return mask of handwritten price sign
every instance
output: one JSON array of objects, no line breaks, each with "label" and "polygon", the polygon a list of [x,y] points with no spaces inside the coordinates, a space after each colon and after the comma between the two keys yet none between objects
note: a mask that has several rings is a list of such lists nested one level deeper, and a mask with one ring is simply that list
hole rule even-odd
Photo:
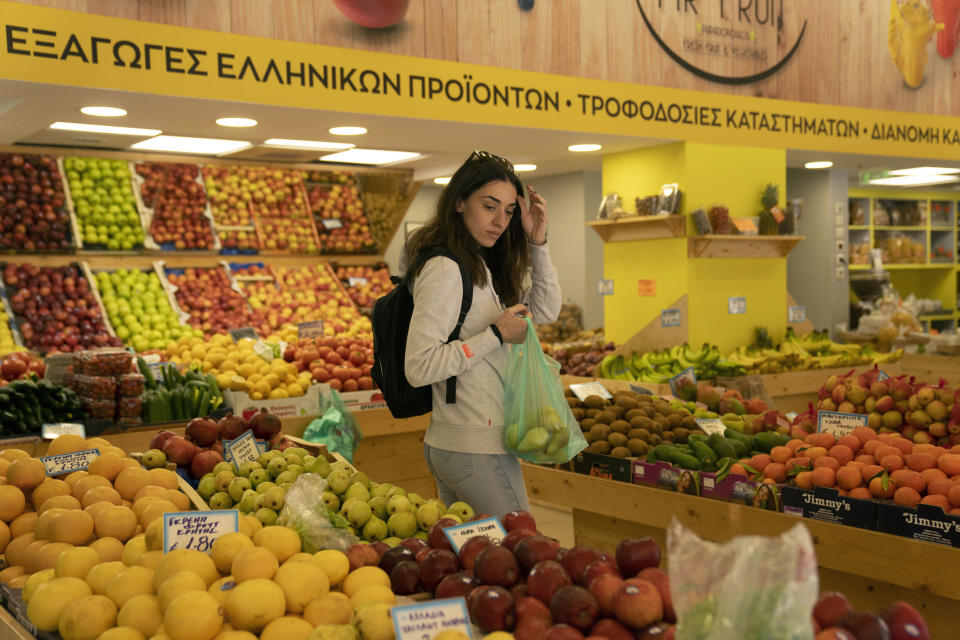
[{"label": "handwritten price sign", "polygon": [[100,455],[99,449],[89,449],[65,454],[43,457],[40,458],[46,470],[47,476],[56,476],[87,469],[91,461]]},{"label": "handwritten price sign", "polygon": [[485,536],[491,539],[495,544],[499,544],[501,540],[505,537],[507,533],[497,517],[485,518],[487,519],[478,520],[455,526],[444,528],[443,532],[449,540],[454,548],[458,553],[462,545],[468,540],[473,537],[480,536]]},{"label": "handwritten price sign", "polygon": [[235,439],[224,442],[224,457],[233,463],[238,470],[246,461],[256,461],[264,451],[260,449],[254,436],[252,430],[248,430]]},{"label": "handwritten price sign", "polygon": [[473,638],[471,627],[464,598],[451,598],[410,605],[393,607],[391,611],[396,640],[430,640],[443,631],[459,630],[469,638]]},{"label": "handwritten price sign", "polygon": [[189,549],[207,553],[216,539],[223,534],[238,532],[238,510],[213,510],[200,512],[194,511],[163,514],[163,546],[164,553],[177,549]]}]

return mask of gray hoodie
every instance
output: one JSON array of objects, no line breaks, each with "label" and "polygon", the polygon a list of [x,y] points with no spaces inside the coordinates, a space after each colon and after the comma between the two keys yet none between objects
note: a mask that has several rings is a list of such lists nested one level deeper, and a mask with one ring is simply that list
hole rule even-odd
[{"label": "gray hoodie", "polygon": [[[504,376],[511,345],[502,344],[489,326],[498,320],[504,308],[493,288],[489,268],[485,287],[474,285],[473,301],[460,332],[461,339],[445,344],[457,321],[463,288],[458,265],[453,260],[440,256],[425,262],[413,285],[414,309],[410,324],[405,355],[405,368],[408,381],[413,386],[432,385],[433,411],[425,442],[435,448],[452,451],[485,454],[507,454],[503,444],[504,410]],[[555,322],[560,310],[561,296],[557,272],[551,261],[548,246],[529,245],[532,267],[530,285],[526,288],[524,301],[528,306],[534,323]],[[446,404],[445,399],[447,378],[457,376],[456,404]]]}]

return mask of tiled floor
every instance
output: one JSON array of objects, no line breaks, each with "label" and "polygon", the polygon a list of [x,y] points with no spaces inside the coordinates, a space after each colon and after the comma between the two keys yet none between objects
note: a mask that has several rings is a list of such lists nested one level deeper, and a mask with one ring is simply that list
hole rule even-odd
[{"label": "tiled floor", "polygon": [[544,534],[559,541],[562,546],[568,548],[574,546],[574,532],[571,509],[559,505],[531,500],[531,513],[536,521],[539,530]]}]

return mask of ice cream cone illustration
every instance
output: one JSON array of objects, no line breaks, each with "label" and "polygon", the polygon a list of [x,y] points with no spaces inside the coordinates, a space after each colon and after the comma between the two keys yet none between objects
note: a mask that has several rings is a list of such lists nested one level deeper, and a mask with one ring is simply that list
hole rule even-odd
[{"label": "ice cream cone illustration", "polygon": [[908,0],[901,4],[896,0],[891,0],[891,10],[889,23],[888,46],[894,63],[902,75],[907,85],[913,88],[920,87],[924,78],[924,68],[927,62],[926,48],[935,33],[944,29],[944,24],[935,22],[928,7],[919,0]]},{"label": "ice cream cone illustration", "polygon": [[937,38],[937,51],[942,58],[951,58],[955,51],[960,37],[960,0],[931,0],[933,18],[944,25],[944,29],[939,32]]}]

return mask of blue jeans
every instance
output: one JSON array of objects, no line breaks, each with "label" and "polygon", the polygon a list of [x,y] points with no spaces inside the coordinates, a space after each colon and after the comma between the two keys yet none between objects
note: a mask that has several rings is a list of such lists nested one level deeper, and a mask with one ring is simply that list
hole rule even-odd
[{"label": "blue jeans", "polygon": [[439,498],[447,506],[457,501],[463,501],[469,504],[477,514],[485,514],[502,518],[507,513],[517,510],[530,510],[519,459],[509,454],[474,454],[449,451],[435,448],[424,444],[424,455],[428,467],[437,482]]}]

